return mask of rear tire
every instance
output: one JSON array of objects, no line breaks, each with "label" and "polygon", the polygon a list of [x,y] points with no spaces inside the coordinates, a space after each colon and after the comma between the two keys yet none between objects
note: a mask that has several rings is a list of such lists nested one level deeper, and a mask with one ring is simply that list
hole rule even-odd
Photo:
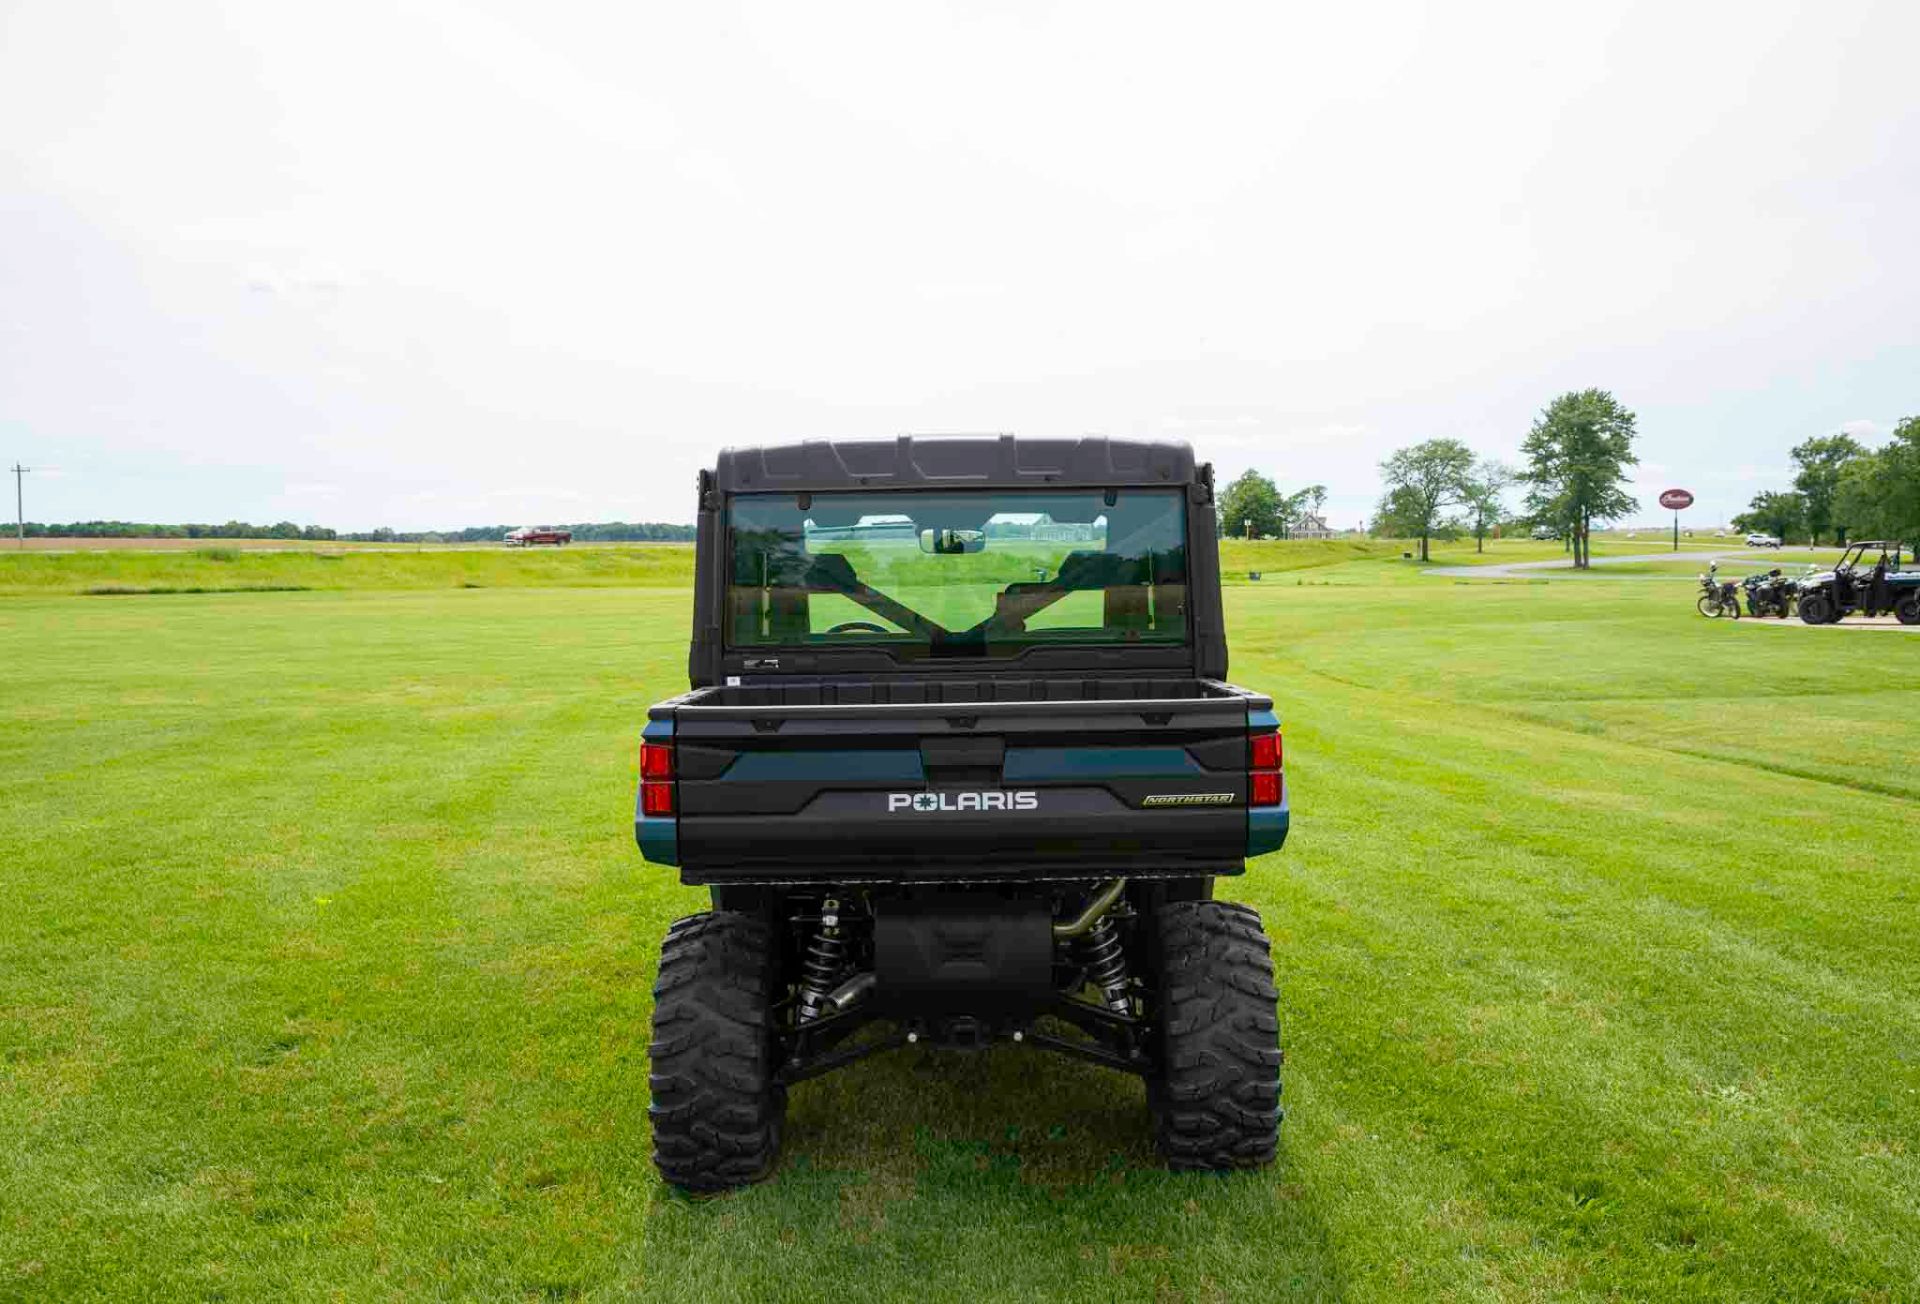
[{"label": "rear tire", "polygon": [[1894,613],[1902,625],[1920,625],[1920,594],[1911,594],[1904,597],[1895,605]]},{"label": "rear tire", "polygon": [[683,918],[671,926],[662,944],[649,1053],[653,1158],[664,1180],[689,1191],[718,1191],[749,1184],[768,1176],[777,1160],[785,1108],[785,1089],[775,1082],[776,1044],[772,1000],[776,947],[772,926],[760,917],[731,911],[715,911]]},{"label": "rear tire", "polygon": [[1159,1067],[1147,1082],[1157,1146],[1172,1170],[1211,1171],[1260,1167],[1274,1160],[1278,1142],[1281,1053],[1270,947],[1256,911],[1224,900],[1170,903],[1152,914],[1152,969],[1158,991],[1152,1039]]}]

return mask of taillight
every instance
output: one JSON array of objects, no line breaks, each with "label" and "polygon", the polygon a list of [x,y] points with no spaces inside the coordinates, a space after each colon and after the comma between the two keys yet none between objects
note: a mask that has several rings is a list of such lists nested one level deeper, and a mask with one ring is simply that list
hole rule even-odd
[{"label": "taillight", "polygon": [[1252,734],[1249,739],[1250,751],[1249,768],[1254,771],[1275,770],[1281,768],[1281,750],[1280,735],[1276,733]]},{"label": "taillight", "polygon": [[674,812],[674,764],[673,751],[670,745],[643,742],[641,753],[641,814],[648,816],[672,816]]},{"label": "taillight", "polygon": [[1278,731],[1249,734],[1249,806],[1277,806],[1281,800],[1281,771],[1283,760],[1283,746]]}]

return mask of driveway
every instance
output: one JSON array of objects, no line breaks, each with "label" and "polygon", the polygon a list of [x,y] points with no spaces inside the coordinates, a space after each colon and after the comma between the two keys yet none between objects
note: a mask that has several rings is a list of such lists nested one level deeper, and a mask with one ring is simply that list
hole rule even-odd
[{"label": "driveway", "polygon": [[[1596,556],[1591,561],[1595,569],[1619,564],[1665,562],[1698,558],[1703,572],[1708,561],[1770,562],[1778,565],[1782,560],[1782,553],[1772,550],[1752,551],[1744,550],[1713,553],[1696,550],[1677,553],[1671,550],[1643,554]],[[1424,573],[1432,576],[1458,578],[1511,578],[1543,572],[1573,571],[1572,559],[1476,565],[1432,567]],[[1814,558],[1790,556],[1784,559],[1802,565]],[[1646,576],[1631,578],[1670,579],[1686,578],[1681,576]]]}]

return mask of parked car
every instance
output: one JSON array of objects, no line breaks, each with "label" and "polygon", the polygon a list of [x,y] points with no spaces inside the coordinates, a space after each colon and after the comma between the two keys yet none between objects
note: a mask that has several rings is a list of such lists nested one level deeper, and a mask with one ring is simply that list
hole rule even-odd
[{"label": "parked car", "polygon": [[527,526],[513,530],[506,535],[505,542],[508,547],[565,546],[571,542],[572,536],[570,531],[554,527],[538,526]]},{"label": "parked car", "polygon": [[1560,530],[1555,525],[1536,525],[1531,532],[1531,538],[1535,540],[1544,541],[1558,540],[1561,536]]},{"label": "parked car", "polygon": [[[1184,443],[1005,436],[728,449],[700,476],[689,692],[651,706],[643,737],[635,836],[645,857],[711,893],[711,909],[673,923],[662,944],[654,1005],[649,1108],[656,1166],[669,1184],[700,1192],[746,1185],[774,1169],[789,1085],[903,1045],[968,1049],[1019,1042],[1143,1077],[1158,1148],[1172,1169],[1219,1170],[1264,1166],[1277,1152],[1281,1055],[1269,941],[1253,908],[1214,898],[1214,883],[1284,843],[1290,818],[1278,722],[1268,695],[1228,684],[1212,475]],[[881,522],[889,536],[848,540]]]},{"label": "parked car", "polygon": [[1777,549],[1782,546],[1782,541],[1778,538],[1760,533],[1749,533],[1745,539],[1745,546],[1753,548],[1770,548]]}]

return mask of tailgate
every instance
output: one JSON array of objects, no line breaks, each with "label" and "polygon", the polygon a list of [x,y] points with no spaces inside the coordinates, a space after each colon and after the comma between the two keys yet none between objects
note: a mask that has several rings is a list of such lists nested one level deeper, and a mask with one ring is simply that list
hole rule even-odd
[{"label": "tailgate", "polygon": [[805,879],[1218,874],[1239,873],[1249,848],[1247,736],[1250,721],[1272,723],[1270,699],[1222,684],[1188,682],[1181,696],[1124,696],[1125,685],[1083,686],[1028,700],[846,701],[857,689],[825,687],[814,702],[729,703],[727,690],[708,690],[655,707],[652,736],[671,730],[676,761],[677,860],[688,883]]}]

